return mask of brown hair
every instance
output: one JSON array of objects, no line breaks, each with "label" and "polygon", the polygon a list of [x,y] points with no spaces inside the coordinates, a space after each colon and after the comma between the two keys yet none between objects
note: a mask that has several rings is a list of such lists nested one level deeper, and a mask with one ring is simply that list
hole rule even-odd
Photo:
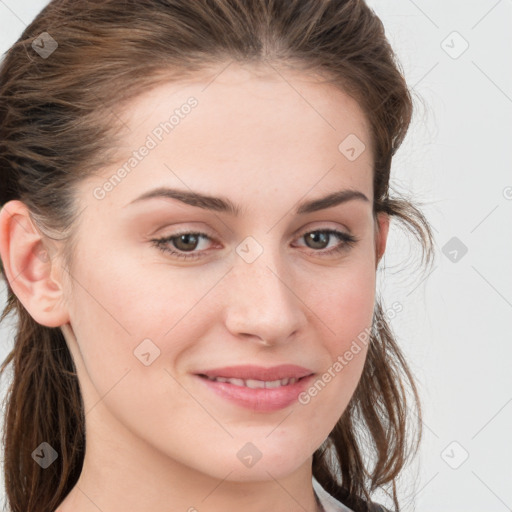
[{"label": "brown hair", "polygon": [[[194,75],[203,69],[231,61],[259,63],[265,62],[320,74],[357,100],[370,123],[374,158],[374,215],[384,211],[401,222],[422,244],[422,260],[432,261],[432,232],[423,214],[407,198],[389,197],[390,160],[406,135],[413,109],[412,98],[378,16],[361,0],[123,0],[53,0],[32,22],[6,54],[0,68],[0,205],[17,198],[25,203],[43,234],[65,241],[66,264],[71,266],[74,229],[79,214],[74,192],[77,183],[110,162],[117,139],[115,108],[158,83]],[[11,362],[14,376],[6,397],[4,436],[4,468],[6,495],[12,512],[52,512],[76,484],[82,468],[85,447],[84,410],[74,364],[61,330],[38,324],[24,308],[7,281],[8,301],[0,321],[16,311],[18,321],[14,347],[0,369],[1,374]],[[399,511],[396,480],[411,454],[417,451],[421,437],[421,406],[415,382],[387,322],[380,301],[376,300],[373,332],[361,378],[348,406],[323,445],[313,455],[313,475],[327,491],[356,512],[374,509],[369,497],[374,490],[392,485],[394,507]],[[44,471],[30,456],[44,440],[58,451],[59,457]],[[48,32],[59,46],[45,59],[31,45],[42,32]],[[408,389],[416,409],[416,444],[409,441]],[[374,455],[374,463],[365,462],[363,454]]]}]

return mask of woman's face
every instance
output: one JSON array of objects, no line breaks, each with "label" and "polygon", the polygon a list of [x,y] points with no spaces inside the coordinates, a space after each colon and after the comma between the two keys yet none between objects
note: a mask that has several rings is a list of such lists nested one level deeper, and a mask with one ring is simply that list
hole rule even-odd
[{"label": "woman's face", "polygon": [[[117,113],[127,125],[118,163],[81,182],[78,192],[81,211],[77,244],[66,292],[71,331],[64,331],[76,363],[84,399],[88,439],[110,439],[110,449],[129,450],[171,460],[216,478],[242,481],[283,477],[298,469],[324,441],[344,411],[359,381],[366,355],[366,345],[358,341],[357,352],[353,342],[371,326],[375,293],[376,251],[383,251],[387,232],[387,221],[383,217],[379,236],[372,213],[372,159],[368,125],[357,103],[344,93],[299,74],[269,72],[265,76],[233,64],[215,77],[158,86]],[[294,364],[303,370],[284,368],[284,375],[312,375],[292,385],[252,390],[261,382],[214,382],[197,374],[212,374],[215,369],[248,365],[260,367],[241,375],[232,370],[218,370],[217,376],[273,381],[282,374],[261,374],[262,369]],[[330,201],[314,206],[319,199],[348,190],[359,193],[342,202]],[[173,189],[172,193],[140,198],[157,189]],[[345,235],[356,238],[354,243],[346,242]]]}]

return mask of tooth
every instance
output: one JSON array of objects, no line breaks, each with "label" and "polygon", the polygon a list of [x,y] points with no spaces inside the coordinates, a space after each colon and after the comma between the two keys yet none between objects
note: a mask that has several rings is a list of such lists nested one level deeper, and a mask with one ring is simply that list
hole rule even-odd
[{"label": "tooth", "polygon": [[245,383],[243,379],[240,379],[234,378],[232,379],[228,379],[228,382],[234,385],[239,386],[245,386]]},{"label": "tooth", "polygon": [[244,387],[248,387],[252,389],[272,388],[276,388],[282,386],[291,385],[295,383],[300,379],[296,378],[287,378],[279,380],[271,381],[264,381],[253,379],[247,379],[247,380],[235,378],[215,377],[207,377],[211,380],[219,382],[226,382],[237,386]]},{"label": "tooth", "polygon": [[266,387],[266,383],[264,381],[258,380],[249,379],[245,381],[247,387],[255,389],[259,388],[263,388]]}]

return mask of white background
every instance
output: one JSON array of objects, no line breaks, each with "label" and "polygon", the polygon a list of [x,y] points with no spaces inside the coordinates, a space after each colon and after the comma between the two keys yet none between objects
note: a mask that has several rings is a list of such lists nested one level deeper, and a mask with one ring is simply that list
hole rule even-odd
[{"label": "white background", "polygon": [[[512,134],[512,0],[450,1],[373,0],[368,2],[381,18],[415,97],[416,113],[406,140],[393,162],[392,179],[395,190],[411,194],[414,200],[421,203],[436,235],[436,261],[430,275],[418,270],[419,246],[412,241],[409,249],[398,227],[392,228],[384,263],[388,270],[379,271],[379,289],[387,306],[398,300],[404,309],[391,323],[419,383],[424,409],[424,440],[418,457],[405,474],[400,488],[406,510],[466,512],[502,512],[512,509],[512,356],[512,338],[509,331],[512,315],[512,159],[510,151]],[[3,54],[47,2],[38,0],[0,0],[0,50]],[[8,324],[0,327],[0,357],[3,361],[13,343]],[[454,236],[467,247],[467,253],[453,262],[446,245]]]}]

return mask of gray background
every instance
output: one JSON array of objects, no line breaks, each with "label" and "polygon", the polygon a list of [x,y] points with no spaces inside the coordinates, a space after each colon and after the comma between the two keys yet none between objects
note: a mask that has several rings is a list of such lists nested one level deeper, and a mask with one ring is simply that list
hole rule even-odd
[{"label": "gray background", "polygon": [[[419,456],[407,470],[399,487],[407,510],[414,504],[418,512],[440,510],[501,512],[512,509],[512,441],[512,389],[510,320],[512,316],[512,183],[510,144],[512,133],[512,38],[512,0],[450,1],[373,0],[368,2],[381,18],[415,96],[416,113],[407,138],[395,159],[392,174],[395,191],[409,193],[422,205],[436,236],[437,260],[431,274],[411,273],[409,268],[416,268],[419,247],[413,242],[410,246],[398,228],[392,227],[384,263],[388,270],[379,271],[379,290],[387,306],[398,300],[404,309],[391,323],[416,375],[423,400],[425,434]],[[47,2],[35,0],[0,0],[0,53],[5,51]],[[3,361],[13,342],[8,322],[0,327],[0,357]],[[3,306],[6,289],[2,287],[0,301]],[[8,383],[2,378],[2,393]],[[386,502],[380,493],[376,498]]]}]

